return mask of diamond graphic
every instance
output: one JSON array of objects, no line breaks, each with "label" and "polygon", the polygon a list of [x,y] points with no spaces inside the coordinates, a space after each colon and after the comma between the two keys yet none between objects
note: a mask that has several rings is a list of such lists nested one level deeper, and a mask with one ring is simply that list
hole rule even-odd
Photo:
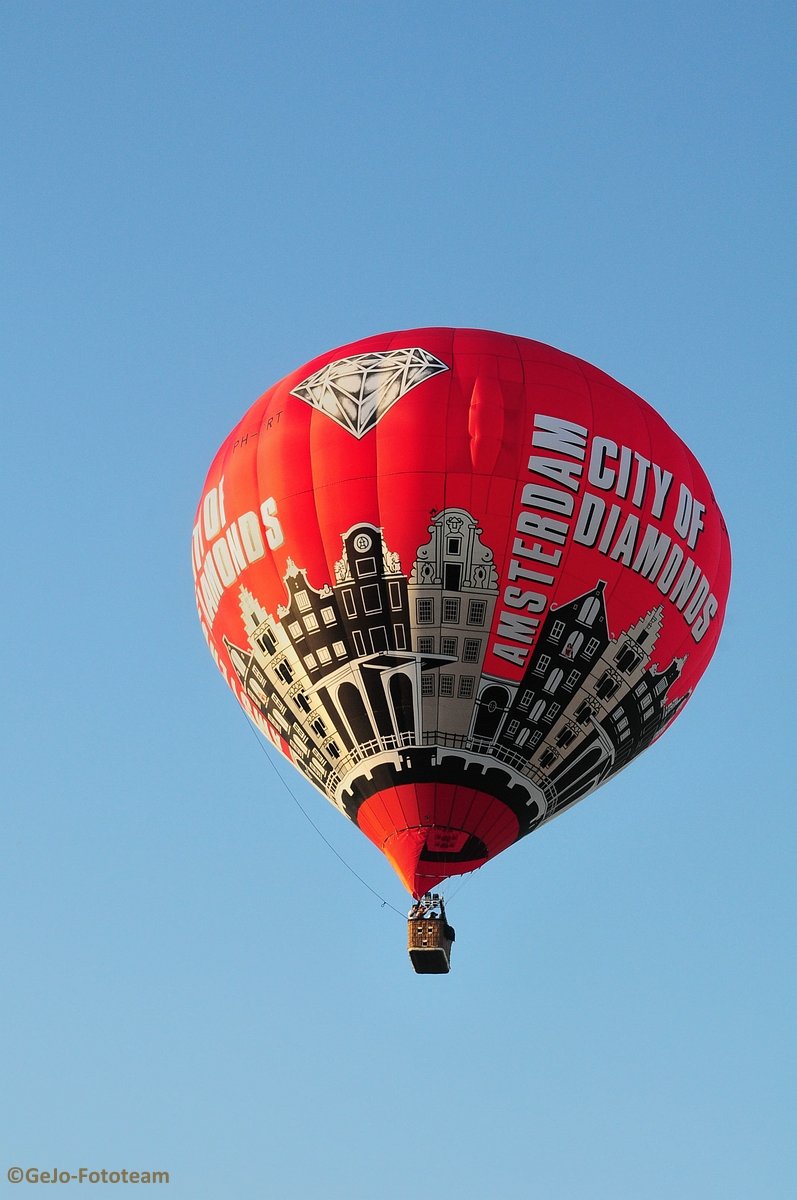
[{"label": "diamond graphic", "polygon": [[291,394],[326,414],[359,439],[372,429],[384,415],[401,397],[421,383],[449,368],[432,354],[418,347],[390,351],[359,354],[329,363],[292,389]]}]

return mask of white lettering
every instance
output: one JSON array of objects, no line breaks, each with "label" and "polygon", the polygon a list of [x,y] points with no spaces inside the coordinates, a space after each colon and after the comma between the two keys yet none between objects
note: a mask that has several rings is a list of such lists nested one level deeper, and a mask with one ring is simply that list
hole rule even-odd
[{"label": "white lettering", "polygon": [[583,498],[578,517],[573,532],[573,540],[587,546],[592,546],[597,541],[605,511],[605,504],[602,499],[587,492]]},{"label": "white lettering", "polygon": [[284,534],[282,526],[277,516],[277,505],[274,497],[269,497],[261,504],[260,515],[265,530],[268,546],[273,550],[278,549],[284,542]]}]

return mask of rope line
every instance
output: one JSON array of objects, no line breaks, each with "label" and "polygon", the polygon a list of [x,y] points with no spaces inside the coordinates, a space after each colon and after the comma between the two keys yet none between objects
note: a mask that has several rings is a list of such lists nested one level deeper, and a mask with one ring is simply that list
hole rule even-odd
[{"label": "rope line", "polygon": [[[473,878],[475,873],[475,869],[458,877],[458,885],[453,887],[448,896],[447,901],[452,901]],[[454,877],[450,877],[445,883],[451,884]]]},{"label": "rope line", "polygon": [[381,902],[381,907],[390,909],[406,921],[406,915],[389,902],[366,881],[345,859],[319,828],[299,800],[293,789],[289,780],[280,771],[274,758],[269,752],[264,742],[258,734],[257,730],[246,715],[242,713],[247,725],[250,729],[257,743],[273,770],[300,811],[321,839],[339,860],[364,887]]}]

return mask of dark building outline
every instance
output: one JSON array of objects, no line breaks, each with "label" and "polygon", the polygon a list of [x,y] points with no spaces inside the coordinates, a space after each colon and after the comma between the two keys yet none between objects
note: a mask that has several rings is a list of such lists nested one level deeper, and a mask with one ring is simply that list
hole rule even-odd
[{"label": "dark building outline", "polygon": [[[476,593],[494,607],[498,584],[491,553],[479,542],[477,522],[463,510],[444,510],[429,525],[432,540],[420,549],[410,577],[403,573],[397,556],[385,546],[381,530],[367,522],[353,526],[342,538],[343,555],[335,566],[335,585],[313,588],[304,570],[290,562],[284,579],[288,598],[274,620],[244,587],[239,591],[248,649],[224,639],[232,666],[247,696],[287,745],[298,766],[319,789],[354,821],[361,801],[383,788],[407,781],[446,780],[475,787],[501,797],[518,818],[522,835],[583,797],[648,746],[676,714],[686,697],[667,704],[667,694],[680,676],[684,659],[676,659],[662,672],[650,661],[664,616],[660,605],[615,639],[610,636],[603,583],[547,613],[520,683],[483,673],[485,633],[477,665],[463,661],[468,604]],[[472,697],[459,697],[460,728],[428,727],[439,706],[429,706],[423,680],[476,675]],[[476,588],[466,566],[457,573],[447,568],[443,547],[451,514],[473,537],[483,558]],[[413,605],[436,587],[441,611],[428,627],[413,621]],[[460,626],[443,622],[442,599],[461,592]],[[437,653],[447,636],[446,650],[456,647],[458,654]]]}]

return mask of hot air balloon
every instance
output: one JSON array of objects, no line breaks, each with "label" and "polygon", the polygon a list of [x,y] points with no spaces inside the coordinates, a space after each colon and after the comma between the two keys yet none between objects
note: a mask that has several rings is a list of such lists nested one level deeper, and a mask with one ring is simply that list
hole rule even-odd
[{"label": "hot air balloon", "polygon": [[220,671],[250,718],[312,784],[381,850],[416,901],[447,878],[474,870],[602,785],[660,736],[682,710],[713,654],[722,624],[730,580],[730,549],[725,525],[705,474],[687,447],[645,401],[588,363],[537,341],[481,330],[425,328],[373,336],[321,355],[264,392],[226,439],[210,467],[193,528],[192,564],[201,629]]}]

